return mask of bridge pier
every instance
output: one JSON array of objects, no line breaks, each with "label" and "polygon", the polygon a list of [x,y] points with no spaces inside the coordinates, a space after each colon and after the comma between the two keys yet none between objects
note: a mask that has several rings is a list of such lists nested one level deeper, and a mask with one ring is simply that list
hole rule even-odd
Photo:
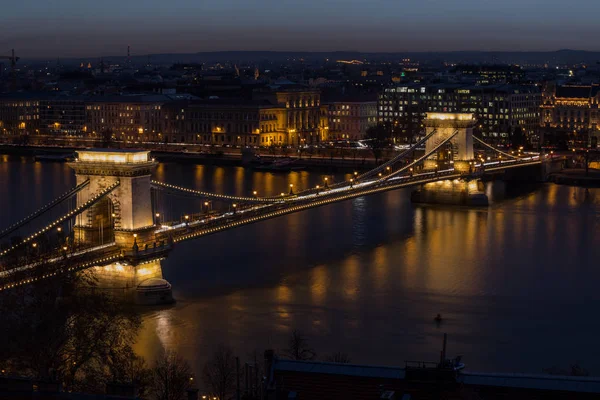
[{"label": "bridge pier", "polygon": [[479,179],[466,180],[458,179],[452,180],[445,180],[429,183],[422,185],[416,190],[411,193],[411,201],[414,203],[437,204],[459,205],[468,206],[488,206],[489,202],[488,198],[484,191],[484,183]]},{"label": "bridge pier", "polygon": [[83,274],[87,274],[95,280],[94,290],[101,290],[125,301],[136,304],[147,305],[167,304],[173,302],[171,286],[167,281],[163,279],[161,261],[159,260],[154,260],[141,264],[135,265],[125,262],[117,262],[103,266],[97,266],[81,272]]}]

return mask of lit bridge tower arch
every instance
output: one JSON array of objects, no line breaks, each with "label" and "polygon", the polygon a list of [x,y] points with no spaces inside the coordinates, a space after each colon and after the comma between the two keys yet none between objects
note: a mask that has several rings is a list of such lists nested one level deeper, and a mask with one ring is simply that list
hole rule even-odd
[{"label": "lit bridge tower arch", "polygon": [[[432,135],[426,142],[426,154],[433,153],[424,162],[424,170],[437,171],[443,169],[453,169],[457,172],[469,174],[475,171],[475,158],[473,146],[473,130],[475,123],[475,119],[472,113],[450,113],[434,112],[427,114],[424,122],[426,129],[426,136]],[[423,184],[420,188],[412,193],[412,201],[419,202],[441,204],[488,205],[488,199],[484,191],[484,187],[480,179],[454,179],[452,180],[440,180],[436,182]],[[446,140],[447,144],[439,147]],[[442,169],[441,165],[446,165]]]},{"label": "lit bridge tower arch", "polygon": [[[68,165],[76,172],[77,185],[89,179],[88,186],[77,194],[77,206],[81,205],[91,200],[97,194],[113,187],[115,188],[100,201],[85,212],[77,216],[73,234],[74,248],[93,245],[116,245],[125,254],[129,254],[129,262],[121,262],[91,269],[97,274],[99,286],[112,289],[121,289],[128,295],[143,292],[145,288],[160,295],[160,287],[167,288],[170,298],[170,285],[163,280],[159,257],[153,257],[152,249],[156,249],[155,226],[151,192],[151,174],[157,164],[150,156],[150,152],[143,150],[115,149],[90,149],[77,151],[79,157]],[[159,249],[166,247],[164,242],[158,245]]]},{"label": "lit bridge tower arch", "polygon": [[[454,164],[454,168],[462,172],[468,172],[469,166],[469,162],[474,162],[473,139],[473,128],[475,124],[475,120],[473,114],[469,113],[428,113],[424,122],[426,129],[426,136],[433,133],[432,137],[426,142],[426,153],[432,150],[440,143],[450,137],[451,150],[442,149],[437,154],[433,154],[429,159],[425,160],[425,169],[435,169],[437,165],[438,159],[445,160],[451,160]],[[446,153],[450,150],[451,154]]]}]

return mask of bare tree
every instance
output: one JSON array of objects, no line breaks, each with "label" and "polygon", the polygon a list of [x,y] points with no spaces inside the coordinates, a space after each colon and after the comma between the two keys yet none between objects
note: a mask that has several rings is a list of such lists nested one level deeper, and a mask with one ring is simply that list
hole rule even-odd
[{"label": "bare tree", "polygon": [[190,366],[187,362],[174,352],[165,352],[157,361],[152,371],[153,377],[153,384],[152,391],[156,400],[181,400],[185,397],[187,389],[189,389],[193,380]]},{"label": "bare tree", "polygon": [[324,361],[336,363],[342,363],[346,364],[351,362],[351,360],[349,356],[345,353],[339,352],[334,352],[324,358]]},{"label": "bare tree", "polygon": [[367,129],[366,134],[368,140],[366,140],[367,145],[369,146],[372,152],[377,165],[378,164],[384,150],[388,145],[390,141],[391,129],[389,125],[380,124],[372,126]]},{"label": "bare tree", "polygon": [[294,360],[311,360],[315,359],[316,355],[315,351],[309,347],[305,336],[300,332],[298,330],[294,330],[288,342],[288,349],[283,350],[283,354],[287,357]]},{"label": "bare tree", "polygon": [[205,365],[203,371],[203,380],[205,384],[210,390],[212,395],[216,397],[220,400],[226,400],[235,392],[236,384],[236,361],[232,349],[224,344],[220,344],[210,360]]},{"label": "bare tree", "polygon": [[113,140],[113,133],[112,129],[108,128],[107,128],[103,130],[101,134],[102,138],[102,147],[106,148],[110,148],[112,144]]},{"label": "bare tree", "polygon": [[82,287],[84,280],[80,274],[49,279],[3,294],[0,298],[0,307],[4,311],[0,316],[0,336],[7,339],[0,342],[0,356],[7,370],[16,375],[59,382],[69,391],[103,392],[106,383],[118,381],[124,383],[130,381],[130,375],[119,372],[121,359],[128,358],[133,354],[131,347],[135,340],[140,323],[139,317],[117,300],[105,294]]}]

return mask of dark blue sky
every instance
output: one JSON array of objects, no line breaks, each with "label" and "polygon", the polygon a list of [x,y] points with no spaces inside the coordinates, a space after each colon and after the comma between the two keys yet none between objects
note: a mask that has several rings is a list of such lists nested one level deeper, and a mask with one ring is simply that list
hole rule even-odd
[{"label": "dark blue sky", "polygon": [[76,57],[124,54],[129,43],[132,47],[132,54],[226,50],[308,50],[319,51],[342,50],[377,51],[517,50],[555,50],[565,48],[592,50],[600,50],[600,0],[293,0],[20,0],[5,0],[0,7],[0,53],[4,54],[14,47],[20,55],[27,57]]}]

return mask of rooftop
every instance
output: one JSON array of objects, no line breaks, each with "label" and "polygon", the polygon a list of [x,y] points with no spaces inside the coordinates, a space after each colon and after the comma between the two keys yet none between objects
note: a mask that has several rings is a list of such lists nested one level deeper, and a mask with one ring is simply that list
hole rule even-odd
[{"label": "rooftop", "polygon": [[600,86],[596,85],[566,85],[564,86],[558,86],[556,89],[555,97],[560,98],[582,98],[587,99],[596,96],[599,90]]},{"label": "rooftop", "polygon": [[[438,379],[441,375],[431,374],[434,380],[430,382],[423,380],[424,375],[407,375],[408,369],[400,367],[392,367],[344,364],[310,361],[284,360],[274,357],[272,382],[275,386],[278,398],[286,398],[285,393],[289,391],[294,392],[303,399],[340,398],[380,399],[380,390],[393,391],[398,399],[405,394],[410,394],[412,399],[450,398],[458,400],[475,398],[496,400],[509,398],[518,400],[533,399],[596,399],[600,391],[600,378],[590,377],[562,376],[531,374],[519,374],[468,372],[461,371],[448,374],[442,385]],[[409,371],[422,371],[419,367]],[[439,371],[431,367],[432,372]],[[439,397],[442,390],[444,395]]]}]

